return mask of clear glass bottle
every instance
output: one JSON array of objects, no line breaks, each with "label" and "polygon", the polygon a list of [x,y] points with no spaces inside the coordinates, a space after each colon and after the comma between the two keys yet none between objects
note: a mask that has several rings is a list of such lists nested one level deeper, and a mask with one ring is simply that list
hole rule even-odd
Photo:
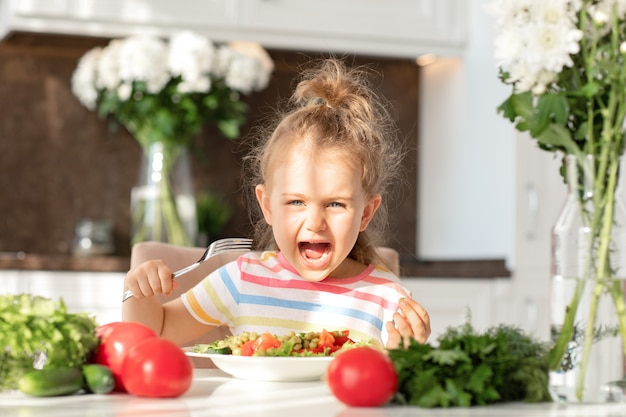
[{"label": "clear glass bottle", "polygon": [[[622,287],[626,274],[626,213],[623,202],[624,169],[620,169],[618,185],[615,192],[615,203],[610,206],[597,199],[598,186],[606,187],[607,177],[599,173],[593,156],[588,155],[580,160],[571,154],[565,157],[565,169],[568,195],[553,230],[552,238],[551,283],[551,333],[554,346],[551,358],[550,390],[556,402],[588,402],[621,400],[624,396],[620,387],[609,382],[623,379],[623,351],[615,300],[607,289],[614,285]],[[609,234],[604,216],[613,216]],[[585,341],[590,339],[594,341],[585,348]],[[605,244],[609,251],[602,250]],[[605,211],[607,207],[612,207],[611,211]]]}]

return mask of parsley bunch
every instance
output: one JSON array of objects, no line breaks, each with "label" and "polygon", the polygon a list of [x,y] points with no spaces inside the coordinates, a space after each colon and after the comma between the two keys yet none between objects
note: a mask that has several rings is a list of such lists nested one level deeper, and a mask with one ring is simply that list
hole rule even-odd
[{"label": "parsley bunch", "polygon": [[483,405],[498,402],[517,401],[538,402],[551,400],[548,390],[548,366],[547,353],[550,347],[545,344],[534,340],[515,327],[504,325],[493,327],[482,333],[477,332],[467,323],[458,328],[450,328],[438,338],[439,346],[435,347],[430,344],[420,344],[414,341],[407,349],[395,349],[388,352],[398,372],[399,384],[393,403],[426,407],[441,407]]},{"label": "parsley bunch", "polygon": [[23,372],[34,367],[41,368],[69,367],[82,365],[99,342],[95,334],[96,324],[93,318],[85,314],[69,313],[63,301],[55,301],[44,297],[25,294],[18,295],[0,295],[0,390],[15,388],[17,381]]}]

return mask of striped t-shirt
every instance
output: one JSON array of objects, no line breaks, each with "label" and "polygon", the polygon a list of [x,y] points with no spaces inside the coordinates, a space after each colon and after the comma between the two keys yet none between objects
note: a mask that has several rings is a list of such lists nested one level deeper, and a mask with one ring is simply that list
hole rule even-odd
[{"label": "striped t-shirt", "polygon": [[182,299],[189,312],[199,321],[208,325],[227,325],[234,335],[245,331],[261,333],[268,332],[278,335],[286,334],[290,331],[300,332],[328,330],[349,330],[352,340],[368,340],[386,343],[388,336],[384,323],[391,321],[401,299],[409,296],[409,291],[401,285],[399,279],[385,267],[369,265],[360,275],[350,278],[327,278],[318,283],[304,280],[279,252],[249,252],[211,273],[193,288],[183,294]]}]

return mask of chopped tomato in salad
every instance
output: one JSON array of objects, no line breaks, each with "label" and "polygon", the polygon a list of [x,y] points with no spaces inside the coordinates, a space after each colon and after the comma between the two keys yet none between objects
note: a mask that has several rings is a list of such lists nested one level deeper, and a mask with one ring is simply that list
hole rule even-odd
[{"label": "chopped tomato in salad", "polygon": [[322,330],[321,332],[296,333],[292,332],[282,336],[274,335],[268,332],[259,335],[253,332],[246,332],[207,344],[197,344],[191,349],[196,353],[210,353],[229,354],[243,356],[331,356],[341,349],[358,345],[349,336],[349,330],[335,331]]},{"label": "chopped tomato in salad", "polygon": [[273,348],[280,348],[281,342],[275,336],[268,332],[262,334],[255,342],[254,340],[253,349],[255,351],[262,350],[266,351]]}]

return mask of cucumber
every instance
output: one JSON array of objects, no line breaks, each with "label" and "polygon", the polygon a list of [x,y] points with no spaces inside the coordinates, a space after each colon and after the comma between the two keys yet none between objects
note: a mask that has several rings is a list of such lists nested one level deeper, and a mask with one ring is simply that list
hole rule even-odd
[{"label": "cucumber", "polygon": [[57,368],[55,369],[46,369],[29,371],[22,376],[18,382],[18,389],[25,394],[32,396],[43,397],[69,395],[76,393],[83,388],[83,374],[81,370],[77,368]]},{"label": "cucumber", "polygon": [[232,354],[232,351],[230,347],[226,346],[222,347],[208,347],[204,353],[211,354],[222,354],[226,355],[228,354]]},{"label": "cucumber", "polygon": [[82,371],[84,378],[84,387],[90,392],[98,394],[108,394],[114,389],[115,381],[112,371],[109,367],[99,364],[86,364],[82,366]]},{"label": "cucumber", "polygon": [[196,345],[196,348],[192,351],[206,354],[232,354],[232,350],[228,345],[224,344],[224,340],[218,340],[208,344],[200,344]]}]

